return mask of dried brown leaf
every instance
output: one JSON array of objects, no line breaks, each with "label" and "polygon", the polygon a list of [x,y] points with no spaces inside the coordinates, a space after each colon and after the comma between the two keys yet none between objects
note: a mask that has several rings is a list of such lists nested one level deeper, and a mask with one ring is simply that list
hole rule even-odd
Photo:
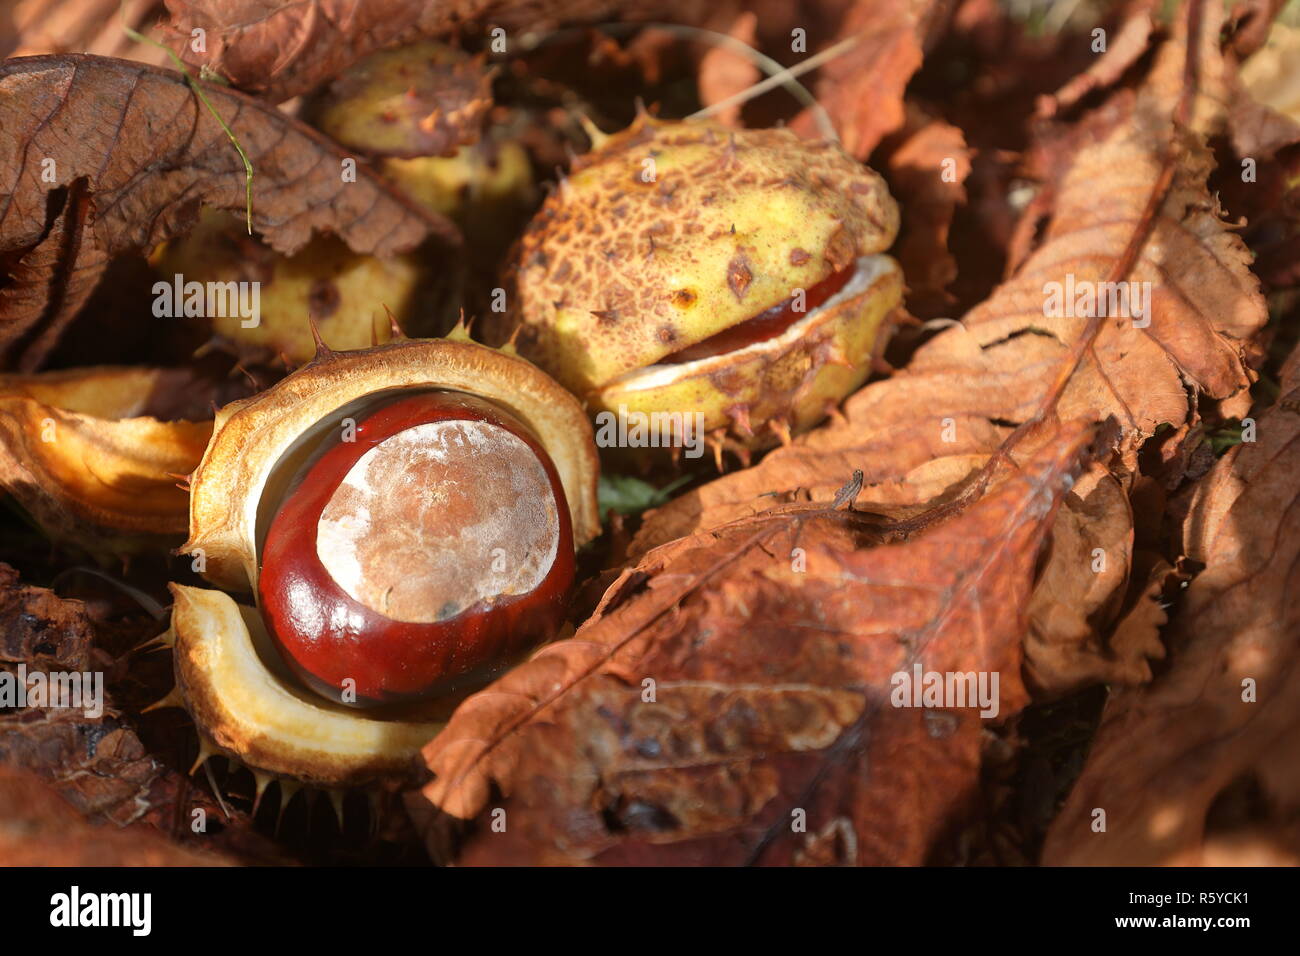
[{"label": "dried brown leaf", "polygon": [[[312,0],[306,3],[283,0],[166,0],[171,20],[172,43],[191,64],[205,65],[237,86],[276,103],[310,91],[373,51],[421,39],[448,36],[470,23],[513,30],[542,31],[564,23],[597,22],[607,19],[656,19],[662,16],[677,22],[692,22],[692,8],[699,14],[699,6],[676,0],[645,0],[624,17],[619,0],[470,0],[433,4],[420,0]],[[204,51],[194,51],[191,41],[194,29],[204,30]]]},{"label": "dried brown leaf", "polygon": [[[96,629],[83,602],[62,599],[49,590],[23,585],[14,569],[0,563],[0,665],[16,679],[22,672],[63,675],[79,674],[83,706],[54,706],[29,697],[26,708],[0,710],[0,766],[33,773],[47,782],[50,788],[88,820],[71,829],[80,834],[83,824],[91,844],[118,827],[131,827],[137,837],[152,830],[180,834],[215,851],[222,848],[256,862],[283,862],[247,829],[247,816],[237,811],[228,817],[210,796],[192,787],[186,774],[151,754],[112,696],[113,676],[124,677],[125,665],[96,644]],[[200,836],[193,834],[185,824],[196,807],[213,816],[219,813],[228,826]],[[103,712],[94,714],[86,674],[100,674]],[[106,824],[104,831],[90,829],[89,822]],[[4,845],[0,856],[14,849]]]},{"label": "dried brown leaf", "polygon": [[[1258,422],[1258,441],[1232,447],[1199,487],[1183,530],[1186,553],[1207,565],[1185,591],[1166,636],[1170,665],[1149,687],[1118,692],[1109,702],[1083,772],[1048,836],[1042,859],[1047,864],[1206,865],[1262,863],[1300,864],[1300,837],[1294,824],[1300,808],[1300,606],[1300,489],[1300,379],[1293,364],[1279,400]],[[1095,809],[1106,811],[1105,831],[1094,832]]]},{"label": "dried brown leaf", "polygon": [[[905,120],[904,89],[922,63],[924,36],[930,21],[946,5],[942,3],[905,0],[882,2],[858,0],[848,12],[834,43],[857,36],[858,44],[823,67],[813,89],[819,103],[828,111],[847,153],[865,160],[883,137],[903,126]],[[815,113],[807,109],[796,117],[790,126],[802,136],[819,136]]]},{"label": "dried brown leaf", "polygon": [[[436,778],[422,793],[447,816],[486,820],[501,807],[508,822],[504,833],[481,825],[458,859],[462,863],[922,863],[955,819],[970,811],[977,788],[982,731],[978,708],[910,709],[891,705],[891,682],[899,671],[996,672],[1000,679],[998,720],[1013,714],[1028,700],[1020,675],[1024,612],[1039,546],[1093,432],[1079,423],[1063,429],[967,511],[897,541],[903,529],[857,511],[797,506],[736,523],[654,551],[613,585],[595,615],[572,639],[551,646],[462,706],[424,754]],[[436,847],[444,820],[413,800]]]},{"label": "dried brown leaf", "polygon": [[0,563],[0,661],[6,664],[27,663],[45,670],[55,669],[84,670],[87,665],[92,630],[79,605],[61,600],[52,591],[21,586],[16,570]]},{"label": "dried brown leaf", "polygon": [[[722,102],[747,89],[759,81],[760,73],[752,58],[741,55],[728,46],[719,44],[708,51],[700,62],[698,85],[701,102],[707,107]],[[738,16],[728,32],[731,38],[752,47],[757,47],[757,15],[752,11],[746,11]],[[737,103],[713,115],[717,121],[729,126],[740,125],[741,104]]]},{"label": "dried brown leaf", "polygon": [[759,467],[726,477],[683,496],[655,514],[636,539],[636,552],[776,503],[796,492],[829,501],[845,472],[864,471],[866,501],[885,508],[927,501],[977,468],[1015,426],[1033,417],[1088,320],[1086,315],[1049,316],[1047,282],[1061,285],[1061,312],[1075,312],[1076,298],[1063,295],[1071,285],[1096,289],[1135,240],[1142,249],[1127,280],[1151,283],[1150,325],[1140,329],[1131,318],[1114,317],[1103,329],[1095,345],[1096,356],[1074,375],[1058,406],[1063,418],[1115,416],[1125,427],[1128,456],[1163,423],[1181,427],[1196,420],[1195,391],[1220,399],[1245,396],[1252,377],[1244,358],[1244,344],[1268,318],[1246,247],[1224,221],[1205,183],[1213,162],[1207,148],[1185,140],[1172,183],[1153,223],[1144,214],[1160,185],[1175,102],[1165,83],[1174,66],[1163,66],[1126,122],[1075,154],[1061,178],[1052,220],[1038,249],[994,295],[919,349],[905,370],[856,394],[844,405],[845,422],[827,426],[768,456]]},{"label": "dried brown leaf", "polygon": [[[244,213],[245,179],[243,163],[220,126],[178,73],[125,61],[77,55],[13,59],[0,66],[0,267],[8,278],[0,288],[0,353],[4,364],[30,370],[39,364],[95,285],[109,258],[128,251],[147,250],[194,225],[201,205]],[[326,139],[277,110],[240,94],[210,86],[206,92],[254,163],[253,225],[274,248],[289,255],[305,244],[315,230],[336,231],[355,251],[384,256],[411,248],[431,232],[455,239],[455,228],[412,204],[361,166],[353,183],[341,176],[345,154]]]},{"label": "dried brown leaf", "polygon": [[208,866],[229,865],[227,861],[216,855],[189,850],[170,842],[141,826],[125,829],[89,823],[51,787],[31,772],[0,765],[0,852],[0,866],[64,866],[91,867],[114,866]]},{"label": "dried brown leaf", "polygon": [[906,126],[881,144],[882,157],[878,163],[901,207],[900,235],[892,253],[900,262],[907,277],[907,308],[911,314],[925,319],[951,314],[952,297],[945,291],[957,274],[957,264],[948,247],[949,230],[957,207],[966,203],[967,196],[964,184],[971,171],[972,153],[960,128],[930,117],[917,107],[908,106]]},{"label": "dried brown leaf", "polygon": [[1029,608],[1030,630],[1026,640],[1027,676],[1036,692],[1058,694],[1097,683],[1140,684],[1151,678],[1150,658],[1164,657],[1158,631],[1165,619],[1157,597],[1167,566],[1152,574],[1132,610],[1120,620],[1122,602],[1135,570],[1133,516],[1123,484],[1096,465],[1085,494],[1068,494],[1052,531],[1051,552],[1038,581]]},{"label": "dried brown leaf", "polygon": [[[34,706],[0,713],[0,763],[38,772],[85,814],[122,825],[137,821],[152,808],[147,796],[165,770],[147,755],[138,737],[112,713],[112,702],[104,699],[102,715],[88,716],[85,708]],[[49,590],[22,585],[14,569],[0,564],[0,634],[4,634],[0,660],[16,679],[21,664],[28,672],[72,672],[84,674],[93,668],[102,674],[102,664],[91,657],[94,631],[81,602],[61,600]]]},{"label": "dried brown leaf", "polygon": [[[662,543],[794,500],[830,501],[846,473],[863,471],[862,505],[896,514],[959,492],[1015,427],[1036,417],[1088,321],[1087,315],[1046,316],[1047,284],[1104,283],[1133,241],[1141,243],[1130,280],[1151,283],[1150,325],[1138,328],[1132,318],[1111,318],[1058,402],[1065,419],[1115,417],[1124,428],[1123,462],[1135,469],[1137,449],[1164,424],[1186,431],[1198,420],[1198,393],[1240,404],[1253,378],[1244,348],[1268,317],[1246,246],[1225,224],[1206,184],[1213,157],[1197,141],[1183,140],[1168,192],[1160,193],[1175,106],[1165,85],[1170,66],[1162,66],[1129,118],[1075,154],[1058,187],[1054,213],[1041,245],[992,297],[918,349],[905,369],[849,398],[842,421],[828,424],[752,467],[697,488],[649,515],[631,547],[633,558]],[[1103,637],[1127,585],[1127,569],[1098,581],[1064,543],[1058,565],[1044,587],[1068,580],[1091,593],[1076,611],[1107,609],[1102,618],[1071,616],[1046,597],[1035,606],[1034,672],[1045,689],[1062,690],[1105,674],[1108,679],[1140,680],[1155,649],[1148,639],[1127,641],[1123,653]],[[1093,520],[1126,523],[1127,515],[1097,512]],[[1110,495],[1108,508],[1128,511],[1122,495]],[[1156,220],[1148,221],[1147,207],[1163,194]]]},{"label": "dried brown leaf", "polygon": [[[1065,414],[1114,414],[1126,426],[1130,448],[1134,448],[1164,423],[1180,426],[1194,420],[1195,403],[1188,400],[1188,386],[1220,400],[1244,394],[1253,378],[1246,364],[1243,343],[1262,327],[1268,316],[1256,279],[1249,270],[1251,255],[1238,236],[1227,228],[1205,181],[1213,165],[1211,153],[1197,142],[1185,141],[1182,160],[1127,280],[1135,293],[1129,318],[1121,314],[1106,321],[1091,350],[1097,356],[1074,376],[1060,403]],[[1082,150],[1060,187],[1055,212],[1043,243],[989,301],[969,312],[962,323],[974,341],[957,346],[964,352],[972,344],[986,352],[1020,353],[1024,336],[1047,338],[1063,357],[1080,336],[1091,313],[1079,297],[1085,291],[1106,290],[1112,268],[1134,237],[1143,231],[1145,210],[1162,172],[1165,120],[1142,113],[1141,103],[1132,120],[1097,145]],[[1150,317],[1133,314],[1150,289]],[[1059,309],[1049,308],[1048,285],[1060,291]]]}]

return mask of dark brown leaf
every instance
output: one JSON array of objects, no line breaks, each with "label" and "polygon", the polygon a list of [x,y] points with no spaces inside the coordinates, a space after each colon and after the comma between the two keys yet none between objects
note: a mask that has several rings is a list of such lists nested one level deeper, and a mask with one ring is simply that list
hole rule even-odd
[{"label": "dark brown leaf", "polygon": [[[421,39],[448,36],[470,22],[510,30],[543,30],[565,23],[595,22],[620,18],[622,4],[615,0],[456,0],[450,3],[429,3],[424,0],[312,0],[306,3],[277,0],[166,0],[171,22],[172,43],[190,63],[207,66],[239,88],[259,94],[276,103],[310,91],[375,50]],[[660,16],[689,23],[691,5],[678,0],[646,0],[624,19],[655,19]],[[194,51],[191,38],[195,29],[205,30],[203,52]]]},{"label": "dark brown leaf", "polygon": [[[102,715],[86,714],[86,708],[35,706],[0,713],[0,763],[36,771],[54,784],[82,813],[122,825],[133,822],[150,810],[147,794],[164,770],[147,755],[136,734],[120,721],[105,693]],[[0,625],[5,637],[0,659],[16,680],[20,666],[27,672],[98,673],[103,680],[103,662],[92,658],[93,628],[80,601],[64,601],[46,589],[24,586],[12,569],[0,564]]]},{"label": "dark brown leaf", "polygon": [[[1186,553],[1207,566],[1185,591],[1165,640],[1170,649],[1169,667],[1150,686],[1119,692],[1110,700],[1084,771],[1047,837],[1042,862],[1053,865],[1295,865],[1300,862],[1300,835],[1294,825],[1300,804],[1300,618],[1300,522],[1300,370],[1294,363],[1277,404],[1258,423],[1258,441],[1232,447],[1199,487],[1183,531]],[[1097,809],[1105,812],[1105,830],[1097,829]]]},{"label": "dark brown leaf", "polygon": [[[93,288],[108,259],[130,250],[147,250],[194,225],[201,205],[244,213],[245,179],[243,163],[219,125],[178,73],[121,60],[71,55],[9,60],[0,67],[0,267],[8,277],[0,289],[0,362],[27,370],[36,367]],[[292,254],[318,230],[336,231],[355,251],[384,256],[411,248],[431,232],[455,239],[455,227],[418,208],[360,166],[353,183],[343,181],[343,151],[279,111],[240,94],[209,86],[206,93],[249,154],[256,171],[253,187],[253,225],[276,250]]]},{"label": "dark brown leaf", "polygon": [[[132,838],[150,849],[140,862],[162,862],[171,857],[200,859],[187,850],[158,841],[156,834],[183,834],[186,842],[260,863],[284,862],[284,857],[248,829],[248,815],[236,810],[228,814],[203,790],[193,787],[185,773],[151,754],[112,696],[114,677],[124,677],[124,664],[96,645],[96,631],[82,602],[62,599],[49,590],[23,585],[14,570],[0,563],[0,662],[9,681],[21,674],[81,674],[82,700],[39,703],[29,699],[25,708],[0,710],[0,772],[11,774],[9,782],[20,781],[25,771],[44,779],[49,789],[30,783],[15,783],[17,789],[4,791],[8,783],[0,783],[0,803],[38,792],[58,795],[54,803],[69,810],[50,819],[76,822],[67,826],[69,834],[85,840],[88,854],[115,851],[129,843],[113,834],[118,827],[131,827]],[[44,861],[95,864],[91,856],[70,856],[78,840],[50,843],[47,856],[18,856],[18,848],[5,842],[0,833],[0,859],[9,864]],[[226,824],[199,835],[189,829],[195,808]],[[102,713],[94,713],[85,675],[102,680]],[[48,822],[39,807],[28,806],[19,815],[42,827]],[[188,761],[188,741],[178,758]],[[7,805],[0,809],[0,818],[8,818]],[[100,864],[125,861],[107,857]]]},{"label": "dark brown leaf", "polygon": [[25,663],[45,669],[84,670],[88,661],[92,629],[79,604],[60,600],[52,591],[22,586],[17,571],[0,563],[0,661],[7,665]]}]

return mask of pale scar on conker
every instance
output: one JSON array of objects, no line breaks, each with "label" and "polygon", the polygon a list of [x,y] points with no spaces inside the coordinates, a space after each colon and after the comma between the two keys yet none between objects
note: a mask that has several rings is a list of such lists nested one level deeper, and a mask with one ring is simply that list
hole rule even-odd
[{"label": "pale scar on conker", "polygon": [[898,210],[883,180],[832,143],[804,141],[785,129],[732,130],[709,122],[655,120],[643,114],[626,131],[598,138],[591,152],[577,159],[567,180],[549,196],[523,236],[507,271],[508,311],[485,318],[489,339],[504,342],[515,336],[522,353],[550,372],[586,403],[589,412],[701,413],[713,445],[743,451],[769,446],[819,422],[834,405],[865,382],[903,288],[901,270],[885,251],[898,233]]},{"label": "pale scar on conker", "polygon": [[[474,344],[460,328],[445,340],[407,340],[345,354],[326,350],[270,389],[219,410],[209,448],[191,479],[190,538],[182,550],[202,557],[201,572],[224,591],[172,586],[177,602],[166,641],[174,647],[177,688],[167,700],[191,711],[207,751],[228,754],[260,772],[334,787],[406,770],[415,751],[435,734],[455,703],[558,632],[565,621],[577,547],[599,533],[595,495],[597,463],[590,422],[574,398],[540,370],[511,352]],[[240,606],[227,591],[253,594],[257,608]]]}]

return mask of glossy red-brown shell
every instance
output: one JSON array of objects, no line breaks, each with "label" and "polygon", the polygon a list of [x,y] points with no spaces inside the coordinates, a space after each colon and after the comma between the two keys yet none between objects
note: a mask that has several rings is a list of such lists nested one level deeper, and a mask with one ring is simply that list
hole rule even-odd
[{"label": "glossy red-brown shell", "polygon": [[[369,706],[443,694],[470,680],[480,680],[534,644],[552,638],[563,621],[574,574],[573,530],[562,484],[548,454],[520,421],[488,401],[461,393],[425,391],[396,396],[358,419],[353,440],[330,439],[300,467],[268,529],[262,552],[258,586],[260,608],[273,639],[289,667],[310,687],[332,700]],[[543,504],[556,523],[555,552],[539,583],[526,593],[492,595],[466,608],[453,607],[437,620],[399,620],[350,595],[322,560],[317,540],[322,518],[345,480],[363,457],[393,437],[433,422],[475,422],[504,430],[524,444],[497,451],[492,468],[502,473],[525,464],[511,455],[532,453],[543,468],[552,500]],[[452,507],[434,510],[440,521],[456,524],[472,523],[490,489],[466,489],[451,498]],[[456,537],[457,528],[448,526],[444,540],[438,527],[433,529],[432,547],[465,547]],[[484,462],[469,460],[478,453],[468,449],[454,452],[481,474]],[[399,490],[412,497],[419,492],[406,483]],[[427,599],[439,605],[444,597],[430,593]],[[493,541],[474,542],[470,546],[488,548]],[[355,689],[355,700],[341,692]],[[382,526],[370,533],[383,536]]]}]

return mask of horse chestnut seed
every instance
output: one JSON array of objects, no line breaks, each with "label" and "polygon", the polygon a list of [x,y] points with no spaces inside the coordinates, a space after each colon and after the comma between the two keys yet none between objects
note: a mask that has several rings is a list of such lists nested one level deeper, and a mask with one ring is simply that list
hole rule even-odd
[{"label": "horse chestnut seed", "polygon": [[327,698],[363,707],[433,697],[489,676],[525,649],[554,636],[563,622],[574,575],[574,549],[570,513],[556,468],[540,443],[519,420],[497,404],[461,392],[405,390],[371,396],[352,408],[295,469],[265,535],[257,588],[261,613],[284,660],[303,682]]}]

